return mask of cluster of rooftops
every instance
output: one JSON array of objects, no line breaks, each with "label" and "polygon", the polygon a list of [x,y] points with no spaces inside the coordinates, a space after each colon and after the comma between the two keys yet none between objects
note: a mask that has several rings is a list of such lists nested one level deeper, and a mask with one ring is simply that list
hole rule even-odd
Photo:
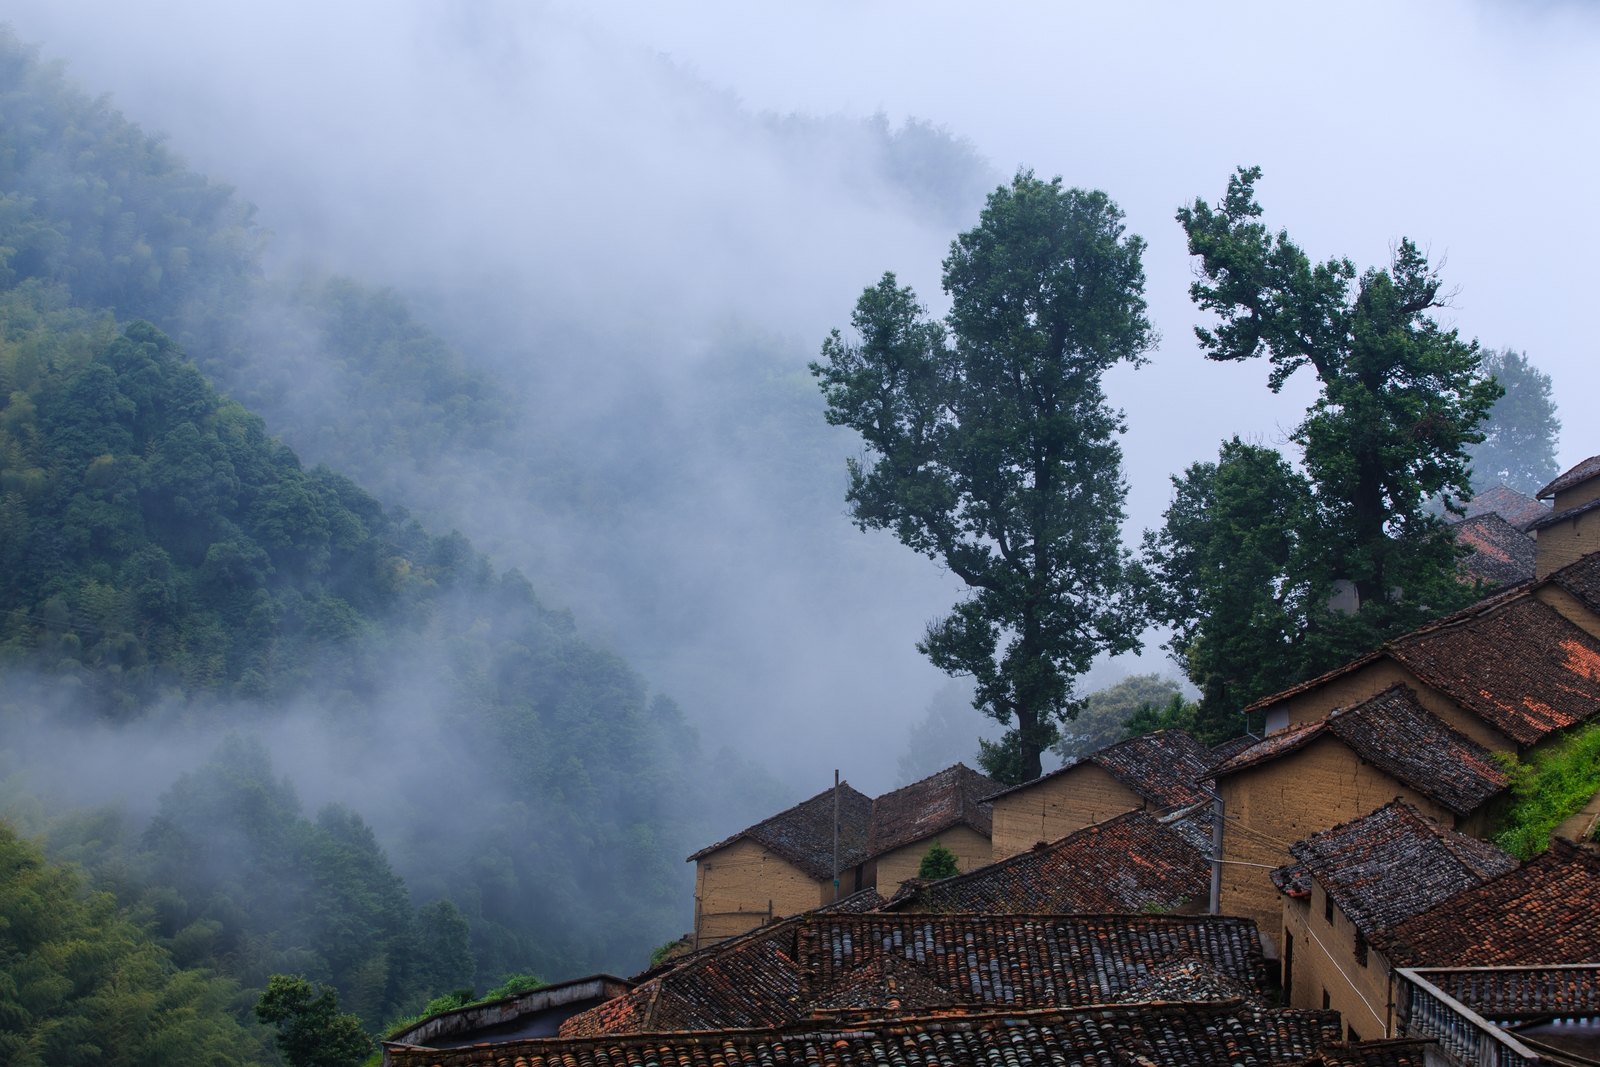
[{"label": "cluster of rooftops", "polygon": [[[1563,824],[1548,850],[1522,863],[1486,840],[1513,784],[1502,754],[1527,756],[1600,715],[1600,456],[1546,486],[1554,509],[1499,490],[1465,519],[1496,565],[1532,529],[1535,575],[1321,677],[1255,703],[1268,732],[1211,749],[1176,730],[1121,741],[1025,785],[1004,788],[961,764],[874,799],[842,783],[698,851],[693,951],[627,981],[603,976],[537,992],[496,1010],[540,1023],[511,1037],[436,1021],[385,1046],[393,1065],[911,1063],[1282,1064],[1597,1063],[1600,1052],[1586,1027],[1600,1019],[1600,855],[1583,843],[1600,820],[1600,798]],[[951,849],[963,873],[932,882],[916,877],[916,863],[935,841]]]}]

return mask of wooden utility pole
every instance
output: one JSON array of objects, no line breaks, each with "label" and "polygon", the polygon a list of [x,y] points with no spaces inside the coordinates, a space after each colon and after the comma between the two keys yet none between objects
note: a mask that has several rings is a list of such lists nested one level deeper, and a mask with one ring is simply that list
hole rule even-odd
[{"label": "wooden utility pole", "polygon": [[832,864],[833,878],[834,901],[837,902],[840,898],[839,843],[839,794],[840,778],[839,771],[836,767],[833,791],[833,833],[832,837],[833,851],[833,860]]}]

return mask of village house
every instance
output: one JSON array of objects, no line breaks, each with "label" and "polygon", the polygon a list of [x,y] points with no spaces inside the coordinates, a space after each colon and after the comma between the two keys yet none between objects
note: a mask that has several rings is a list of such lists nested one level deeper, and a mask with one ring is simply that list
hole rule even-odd
[{"label": "village house", "polygon": [[[1261,1007],[1271,1003],[1273,984],[1253,925],[1242,919],[1211,916],[1094,915],[1090,916],[1023,916],[892,914],[839,915],[815,913],[777,923],[688,959],[616,999],[563,1022],[560,1036],[572,1037],[787,1026],[807,1019],[861,1012],[919,1014],[1078,1007],[1119,1002],[1184,999],[1184,988],[1225,989],[1231,997]],[[1146,995],[1155,984],[1160,995]]]},{"label": "village house", "polygon": [[1538,552],[1537,577],[1541,578],[1600,549],[1600,455],[1585,460],[1557,477],[1536,494],[1539,500],[1552,499],[1552,513],[1530,523],[1528,529],[1536,535]]},{"label": "village house", "polygon": [[[696,949],[738,935],[776,919],[806,912],[871,885],[867,846],[873,805],[870,798],[843,783],[688,856],[696,865],[693,945]],[[834,885],[836,854],[840,885]],[[839,829],[835,839],[835,811]]]},{"label": "village house", "polygon": [[1083,828],[1135,810],[1167,812],[1206,802],[1207,796],[1198,783],[1215,761],[1206,747],[1181,730],[1167,730],[1129,739],[1103,748],[1038,779],[993,794],[993,859],[1000,860],[1032,849],[1036,844],[1058,840]]},{"label": "village house", "polygon": [[1593,1063],[1600,1047],[1594,1024],[1600,1005],[1600,856],[1558,838],[1545,853],[1523,864],[1487,844],[1456,834],[1398,804],[1296,844],[1297,862],[1273,875],[1285,891],[1285,925],[1294,935],[1285,954],[1285,997],[1293,1004],[1324,1003],[1339,1011],[1353,1040],[1364,1034],[1444,1037],[1453,1062]]},{"label": "village house", "polygon": [[1509,785],[1508,776],[1485,748],[1428,711],[1408,686],[1396,685],[1314,722],[1299,725],[1265,738],[1219,765],[1213,773],[1224,819],[1218,908],[1223,913],[1249,916],[1259,923],[1270,952],[1277,949],[1282,908],[1268,872],[1291,861],[1291,844],[1318,832],[1364,815],[1399,797],[1440,824],[1479,836],[1487,830],[1494,802]]},{"label": "village house", "polygon": [[1468,520],[1490,514],[1497,515],[1517,530],[1526,532],[1532,524],[1552,513],[1551,508],[1529,496],[1502,484],[1484,490],[1476,494],[1464,505],[1463,518]]},{"label": "village house", "polygon": [[1389,1036],[1392,966],[1384,951],[1387,935],[1402,921],[1424,912],[1456,894],[1515,869],[1517,860],[1494,846],[1447,828],[1403,801],[1393,801],[1369,814],[1313,835],[1290,847],[1295,862],[1272,872],[1272,880],[1282,892],[1282,977],[1285,1001],[1297,1007],[1330,1007],[1339,1012],[1352,1039]]},{"label": "village house", "polygon": [[845,1067],[935,1063],[998,1063],[1026,1067],[1067,1063],[1337,1065],[1344,1067],[1422,1067],[1431,1044],[1418,1041],[1347,1045],[1335,1012],[1274,1007],[1267,968],[1251,923],[1207,916],[958,916],[892,915],[828,916],[813,914],[773,924],[685,959],[612,1001],[566,1020],[559,1035],[435,1049],[388,1041],[383,1052],[390,1067],[615,1066],[619,1064],[745,1065],[825,1062]]},{"label": "village house", "polygon": [[1139,809],[1080,830],[1052,844],[1040,846],[962,875],[936,881],[907,883],[884,910],[914,912],[1010,914],[1157,913],[1198,913],[1207,908],[1210,876],[1210,811],[1205,809],[1181,818],[1158,818]]},{"label": "village house", "polygon": [[876,798],[872,805],[867,850],[879,894],[891,898],[905,881],[916,877],[923,857],[936,841],[955,855],[958,869],[968,871],[991,862],[992,807],[985,799],[999,784],[959,762],[931,776]]}]

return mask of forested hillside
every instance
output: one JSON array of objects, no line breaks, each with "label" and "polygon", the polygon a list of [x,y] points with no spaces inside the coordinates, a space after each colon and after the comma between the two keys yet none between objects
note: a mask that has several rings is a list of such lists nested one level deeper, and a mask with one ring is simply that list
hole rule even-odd
[{"label": "forested hillside", "polygon": [[[381,454],[431,455],[453,434],[490,433],[508,410],[487,402],[494,391],[413,320],[399,298],[342,281],[268,282],[259,269],[260,234],[229,190],[190,173],[163,146],[9,38],[0,38],[0,665],[0,769],[7,812],[111,896],[92,897],[92,920],[148,938],[149,972],[223,991],[204,998],[253,1035],[235,1048],[242,1063],[261,1042],[247,1009],[269,973],[284,971],[331,983],[370,1028],[419,1008],[433,995],[532,971],[551,977],[643,965],[642,951],[681,932],[688,915],[684,856],[711,831],[697,814],[719,783],[688,792],[701,759],[698,739],[678,709],[616,656],[582,640],[568,613],[545,606],[522,575],[496,567],[460,534],[428,529],[327,465],[305,466],[242,402],[219,395],[201,371],[253,385],[247,395],[312,386],[303,375],[314,364],[328,375],[325,450],[377,469]],[[292,349],[290,332],[256,330],[262,308],[294,306],[319,358],[285,362],[282,377],[253,371]],[[79,1062],[26,1035],[61,999],[55,993],[0,1021],[38,1062]],[[32,983],[28,931],[0,924],[0,989]],[[308,813],[287,777],[292,772],[321,798],[344,798]],[[343,419],[353,389],[384,415]],[[752,780],[732,766],[718,780],[748,791]],[[22,867],[38,868],[37,856],[7,838]],[[91,749],[115,753],[106,767],[83,762]]]}]

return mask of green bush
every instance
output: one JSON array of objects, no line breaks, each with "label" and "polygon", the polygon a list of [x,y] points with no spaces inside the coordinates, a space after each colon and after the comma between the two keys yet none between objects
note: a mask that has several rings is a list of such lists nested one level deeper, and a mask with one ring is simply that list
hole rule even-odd
[{"label": "green bush", "polygon": [[1556,826],[1581,809],[1600,788],[1600,722],[1579,730],[1550,748],[1523,762],[1508,756],[1504,762],[1511,775],[1512,803],[1495,838],[1496,844],[1522,859],[1528,859],[1546,850]]}]

